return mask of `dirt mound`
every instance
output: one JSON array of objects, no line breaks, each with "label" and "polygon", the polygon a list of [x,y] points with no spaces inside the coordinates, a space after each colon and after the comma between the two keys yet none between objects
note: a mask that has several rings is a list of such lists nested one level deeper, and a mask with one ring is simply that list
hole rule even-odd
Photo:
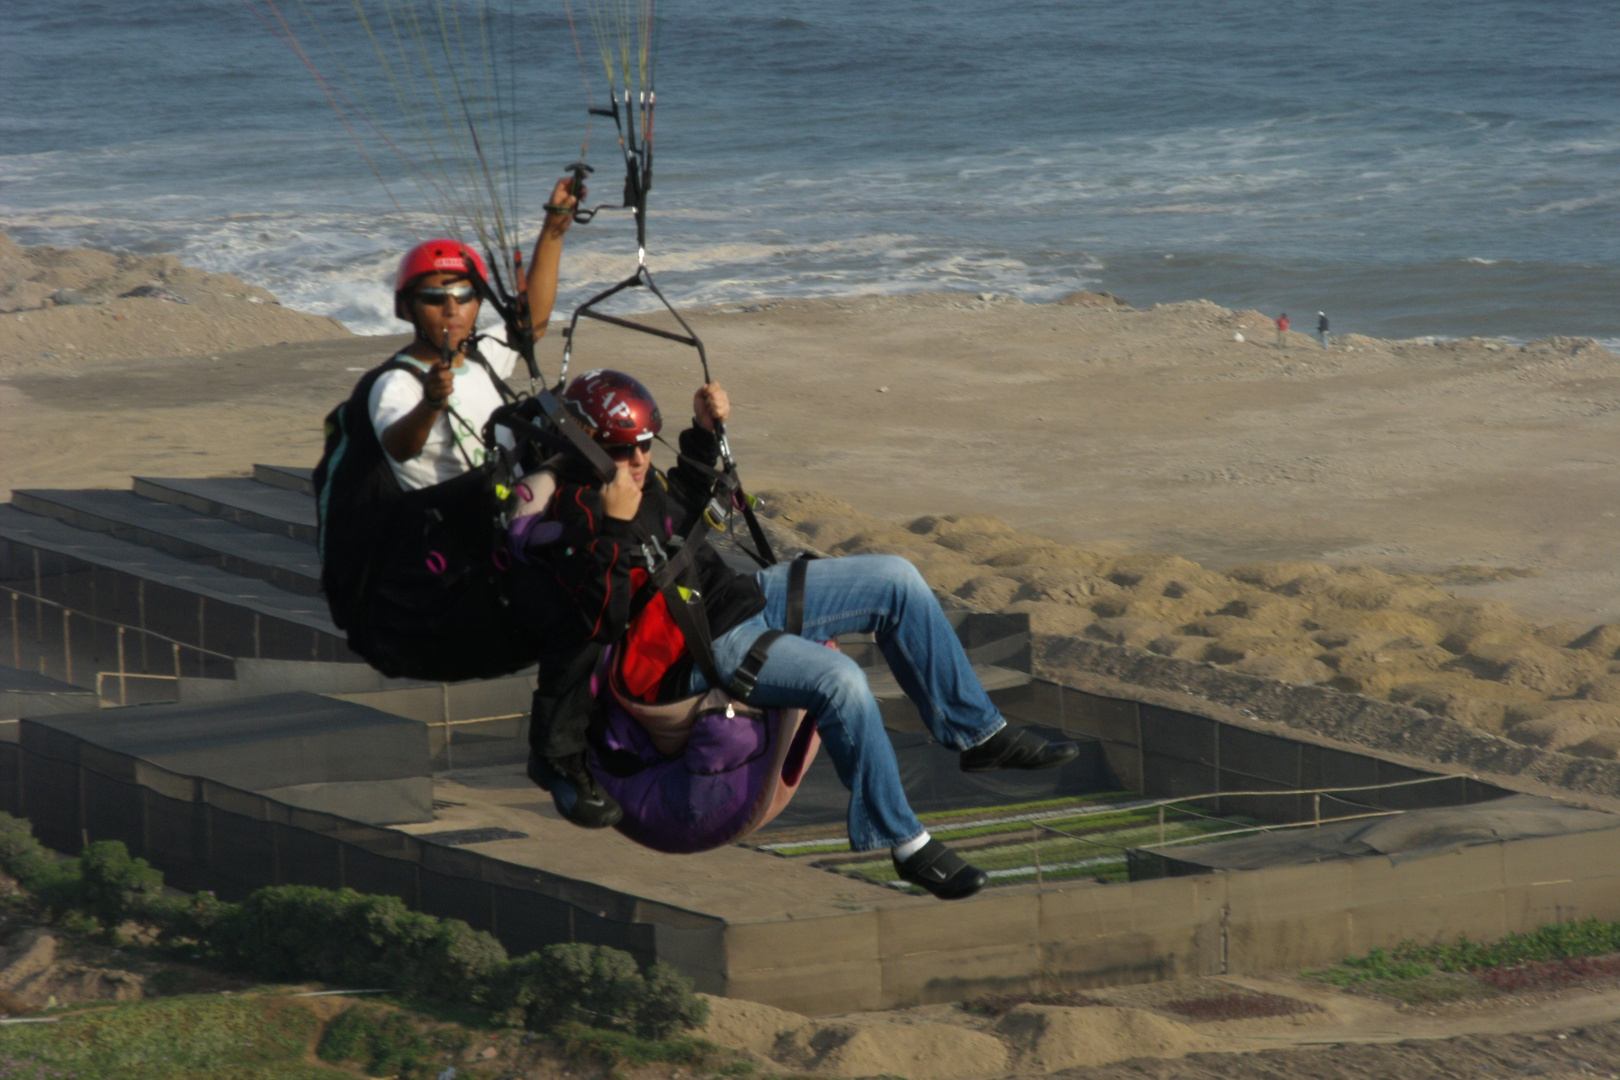
[{"label": "dirt mound", "polygon": [[1022,1005],[1008,1013],[997,1025],[995,1031],[1009,1044],[1017,1071],[1044,1073],[1090,1065],[1099,1065],[1140,1057],[1178,1057],[1211,1047],[1209,1041],[1176,1022],[1141,1009],[1108,1007],[1072,1008],[1058,1006]]},{"label": "dirt mound", "polygon": [[844,1077],[888,1075],[943,1080],[981,1080],[1014,1072],[1048,1072],[1084,1065],[1097,1065],[1138,1057],[1175,1057],[1208,1047],[1209,1041],[1176,1021],[1136,1008],[1018,1005],[990,1025],[980,1027],[955,1009],[934,1019],[912,1012],[862,1014],[819,1021],[767,1006],[725,998],[710,998],[711,1018],[699,1035],[722,1046],[750,1054],[763,1068]]},{"label": "dirt mound", "polygon": [[0,993],[6,997],[7,1012],[36,1010],[74,1003],[107,1000],[123,1001],[140,999],[143,995],[143,978],[128,971],[95,966],[59,955],[58,938],[48,931],[35,928],[20,933],[0,951]]},{"label": "dirt mound", "polygon": [[1081,550],[1021,532],[989,515],[925,516],[897,526],[820,495],[786,493],[771,496],[771,513],[815,546],[835,554],[893,553],[911,560],[934,588],[989,610],[1029,613],[1036,634],[1084,637],[1288,682],[1316,684],[1405,704],[1535,747],[1612,760],[1620,753],[1620,625],[1583,628],[1535,624],[1499,602],[1458,599],[1445,584],[1478,578],[1482,568],[1463,567],[1437,575],[1394,574],[1368,567],[1295,561],[1254,564],[1218,573],[1175,555]]},{"label": "dirt mound", "polygon": [[22,248],[0,233],[0,371],[62,367],[78,361],[215,354],[265,345],[351,336],[339,321],[283,308],[272,294],[229,275],[208,273],[184,266],[172,256],[119,255],[90,249]]}]

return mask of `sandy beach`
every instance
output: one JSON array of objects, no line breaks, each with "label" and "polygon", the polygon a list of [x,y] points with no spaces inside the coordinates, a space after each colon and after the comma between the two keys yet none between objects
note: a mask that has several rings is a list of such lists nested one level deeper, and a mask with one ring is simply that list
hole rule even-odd
[{"label": "sandy beach", "polygon": [[[1196,300],[1138,310],[1107,294],[1082,293],[1042,306],[987,294],[923,294],[723,306],[690,313],[736,406],[731,434],[747,483],[772,494],[775,515],[823,550],[899,552],[915,560],[936,588],[988,609],[1029,611],[1038,634],[1076,636],[1296,683],[1313,683],[1401,702],[1537,747],[1611,759],[1620,748],[1620,629],[1613,482],[1603,470],[1618,458],[1616,357],[1589,340],[1390,342],[1347,334],[1325,349],[1298,332],[1279,345],[1268,317]],[[173,261],[9,247],[0,252],[13,303],[0,319],[0,479],[6,487],[127,487],[129,475],[243,474],[256,462],[314,464],[322,418],[359,376],[404,340],[339,334],[333,321],[292,311],[235,280],[188,270]],[[675,419],[700,376],[690,349],[594,324],[581,330],[573,370],[611,365],[645,377]],[[540,347],[542,370],[554,378],[561,347],[555,332]],[[124,296],[140,280],[178,299]]]}]

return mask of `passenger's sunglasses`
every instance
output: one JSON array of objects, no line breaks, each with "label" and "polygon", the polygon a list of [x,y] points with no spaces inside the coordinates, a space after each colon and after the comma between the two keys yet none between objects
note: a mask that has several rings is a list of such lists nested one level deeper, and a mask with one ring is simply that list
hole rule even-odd
[{"label": "passenger's sunglasses", "polygon": [[426,286],[417,288],[414,293],[415,298],[430,306],[442,306],[447,300],[452,299],[458,304],[463,305],[471,303],[477,296],[477,290],[470,283],[452,286]]},{"label": "passenger's sunglasses", "polygon": [[639,450],[650,454],[651,439],[632,444],[610,445],[603,447],[609,457],[616,461],[623,460],[630,460]]}]

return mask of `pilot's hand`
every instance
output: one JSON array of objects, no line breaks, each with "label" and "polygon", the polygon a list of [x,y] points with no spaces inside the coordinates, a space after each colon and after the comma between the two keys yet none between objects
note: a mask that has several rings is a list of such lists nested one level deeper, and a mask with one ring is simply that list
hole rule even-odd
[{"label": "pilot's hand", "polygon": [[730,411],[729,397],[718,381],[701,386],[694,395],[693,404],[693,415],[699,426],[708,431],[714,431],[717,425],[723,425],[729,417]]},{"label": "pilot's hand", "polygon": [[560,178],[554,187],[547,204],[546,231],[559,235],[567,230],[573,222],[573,211],[586,197],[585,185],[580,181],[578,193],[574,191],[575,181],[572,176]]},{"label": "pilot's hand", "polygon": [[454,376],[451,366],[441,358],[433,364],[424,377],[423,382],[424,399],[430,408],[442,409],[454,390]]},{"label": "pilot's hand", "polygon": [[633,520],[637,514],[642,497],[642,490],[633,480],[629,461],[617,461],[617,470],[612,480],[603,487],[602,494],[604,509],[608,517],[626,521]]}]

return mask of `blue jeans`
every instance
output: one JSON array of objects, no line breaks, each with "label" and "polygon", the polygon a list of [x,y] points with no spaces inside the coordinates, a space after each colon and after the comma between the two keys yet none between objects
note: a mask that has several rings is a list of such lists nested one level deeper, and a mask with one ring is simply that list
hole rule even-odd
[{"label": "blue jeans", "polygon": [[[802,707],[817,719],[821,738],[842,782],[851,792],[848,821],[851,849],[858,851],[894,846],[917,837],[924,830],[906,800],[892,746],[883,727],[879,707],[859,666],[850,658],[820,643],[846,633],[874,632],[881,652],[936,740],[956,752],[981,744],[1006,723],[978,680],[936,598],[912,563],[895,555],[860,555],[810,561],[806,569],[804,637],[785,636],[773,644],[749,703],[764,707]],[[766,597],[766,610],[716,638],[713,648],[718,673],[729,681],[758,636],[768,628],[785,629],[789,566],[781,563],[755,575]],[[693,692],[708,688],[702,673],[694,671]]]}]

